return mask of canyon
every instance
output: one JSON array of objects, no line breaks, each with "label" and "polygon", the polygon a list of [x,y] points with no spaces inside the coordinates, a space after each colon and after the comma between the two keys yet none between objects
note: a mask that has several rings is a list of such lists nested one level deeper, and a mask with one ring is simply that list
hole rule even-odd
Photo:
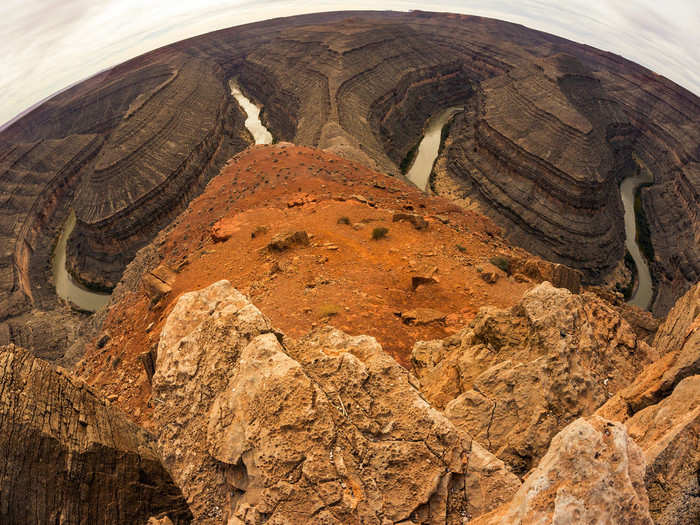
[{"label": "canyon", "polygon": [[[470,16],[415,11],[323,13],[252,23],[191,38],[142,55],[61,92],[0,131],[0,435],[6,454],[0,463],[0,521],[11,523],[390,523],[571,523],[579,521],[679,524],[700,521],[698,434],[700,301],[700,100],[690,92],[622,57],[510,23]],[[32,458],[26,442],[41,452]]]}]

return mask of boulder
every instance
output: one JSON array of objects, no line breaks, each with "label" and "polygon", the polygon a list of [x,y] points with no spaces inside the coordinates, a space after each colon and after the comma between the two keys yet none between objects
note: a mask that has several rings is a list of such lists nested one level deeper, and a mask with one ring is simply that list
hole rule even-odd
[{"label": "boulder", "polygon": [[396,222],[403,221],[410,222],[416,230],[424,230],[428,228],[428,223],[423,217],[419,215],[402,212],[398,212],[393,214],[392,222]]},{"label": "boulder", "polygon": [[412,290],[416,290],[419,286],[436,284],[440,281],[434,275],[435,272],[431,272],[412,276],[411,279],[411,284]]},{"label": "boulder", "polygon": [[142,281],[146,294],[153,303],[158,302],[162,297],[170,292],[177,276],[174,271],[164,265],[160,265],[152,271],[147,273],[142,277]]},{"label": "boulder", "polygon": [[295,246],[305,246],[309,244],[309,237],[305,231],[297,231],[293,232],[284,232],[275,235],[267,246],[270,251],[275,252],[283,252]]},{"label": "boulder", "polygon": [[400,314],[404,324],[423,325],[433,323],[444,323],[446,318],[446,314],[437,310],[428,308],[417,308]]},{"label": "boulder", "polygon": [[218,221],[212,226],[211,233],[212,240],[215,242],[225,242],[227,240],[241,229],[240,219],[237,217],[233,217],[229,218],[223,218]]},{"label": "boulder", "polygon": [[575,418],[592,414],[616,392],[631,383],[645,364],[651,361],[653,353],[646,343],[639,340],[629,326],[612,307],[592,294],[577,295],[544,282],[526,293],[521,301],[508,311],[483,307],[469,328],[442,341],[420,342],[415,345],[412,354],[414,371],[421,381],[421,390],[430,402],[441,408],[456,426],[471,434],[519,474],[524,475],[546,451],[553,436]]},{"label": "boulder", "polygon": [[531,524],[552,525],[567,524],[652,525],[644,482],[645,465],[641,450],[627,434],[623,425],[592,416],[575,420],[554,437],[546,454],[528,477],[511,501],[494,511],[471,521],[470,525],[511,525]]},{"label": "boulder", "polygon": [[[161,429],[158,442],[162,457],[183,491],[198,523],[322,523],[355,524],[413,521],[419,523],[461,522],[462,516],[480,514],[509,499],[520,483],[505,465],[429,405],[415,388],[416,380],[381,349],[375,339],[365,336],[352,337],[330,328],[311,334],[297,342],[290,342],[272,329],[268,320],[225,280],[200,291],[182,295],[163,327],[153,381],[156,427]],[[484,497],[492,489],[499,491],[490,497]]]}]

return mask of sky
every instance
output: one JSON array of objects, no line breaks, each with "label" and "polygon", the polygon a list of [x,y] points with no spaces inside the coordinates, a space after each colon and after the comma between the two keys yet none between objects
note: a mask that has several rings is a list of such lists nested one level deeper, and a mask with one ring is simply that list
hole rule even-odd
[{"label": "sky", "polygon": [[309,3],[284,0],[88,0],[1,0],[0,5],[0,125],[39,101],[85,78],[155,48],[209,31],[275,17],[322,11],[362,9],[424,10],[463,13],[491,17],[518,23],[618,54],[645,66],[700,95],[700,0],[427,0],[420,2],[405,0],[376,1],[318,0]]}]

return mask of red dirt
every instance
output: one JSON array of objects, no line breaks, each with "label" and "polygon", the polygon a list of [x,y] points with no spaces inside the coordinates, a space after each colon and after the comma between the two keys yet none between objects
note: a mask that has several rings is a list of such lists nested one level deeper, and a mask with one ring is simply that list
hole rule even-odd
[{"label": "red dirt", "polygon": [[[366,334],[376,337],[385,350],[405,366],[409,366],[411,346],[418,340],[440,338],[463,329],[481,306],[509,307],[533,284],[517,282],[503,273],[496,284],[486,284],[477,268],[496,255],[519,258],[530,254],[508,246],[490,219],[462,209],[441,198],[429,197],[402,181],[372,171],[363,166],[315,149],[282,144],[252,147],[233,158],[183,214],[159,249],[164,264],[179,270],[172,291],[153,306],[142,290],[130,294],[110,310],[101,332],[110,334],[110,343],[103,349],[89,348],[80,366],[83,375],[141,423],[148,423],[150,386],[137,356],[156,344],[163,324],[179,296],[225,278],[253,301],[277,328],[295,339],[317,326],[330,324],[351,334]],[[277,232],[305,230],[311,238],[310,246],[297,246],[276,255],[265,248]],[[399,313],[418,308],[429,308],[449,314],[446,321],[419,326],[404,325]],[[409,222],[392,222],[393,212],[409,210],[426,218],[430,228],[418,232]],[[439,283],[411,288],[411,276],[433,272]],[[214,242],[211,229],[220,220],[218,234],[225,230],[227,241]],[[387,227],[389,235],[379,240],[371,239],[375,227]],[[337,223],[344,216],[350,224]]]}]

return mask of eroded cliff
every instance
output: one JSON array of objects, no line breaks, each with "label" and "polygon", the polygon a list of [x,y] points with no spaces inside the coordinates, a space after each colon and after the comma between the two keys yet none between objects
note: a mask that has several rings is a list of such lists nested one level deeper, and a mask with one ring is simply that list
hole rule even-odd
[{"label": "eroded cliff", "polygon": [[9,525],[51,523],[74,524],[124,524],[145,523],[150,517],[167,514],[174,523],[189,523],[191,515],[179,489],[162,466],[155,450],[153,438],[100,398],[85,384],[66,371],[34,357],[26,351],[12,345],[0,347],[0,447],[3,451],[0,463],[0,520]]}]

